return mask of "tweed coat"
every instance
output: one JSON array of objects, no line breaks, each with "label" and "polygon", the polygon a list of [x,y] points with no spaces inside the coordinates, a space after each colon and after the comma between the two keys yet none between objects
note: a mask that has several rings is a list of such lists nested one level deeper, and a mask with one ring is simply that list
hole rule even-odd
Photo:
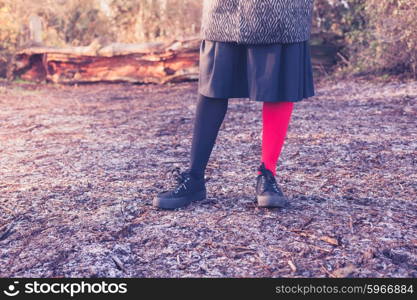
[{"label": "tweed coat", "polygon": [[203,6],[200,37],[202,39],[227,42],[235,42],[243,44],[291,43],[305,41],[310,39],[312,20],[312,15],[314,0],[204,0]]}]

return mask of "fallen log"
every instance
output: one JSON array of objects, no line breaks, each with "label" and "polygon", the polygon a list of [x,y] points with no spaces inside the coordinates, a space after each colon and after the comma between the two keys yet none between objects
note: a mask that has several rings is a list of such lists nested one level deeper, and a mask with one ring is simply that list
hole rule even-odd
[{"label": "fallen log", "polygon": [[[160,83],[175,82],[198,79],[199,50],[200,42],[199,36],[195,36],[188,39],[149,43],[131,44],[113,43],[104,47],[96,40],[87,47],[74,47],[64,48],[37,46],[28,47],[16,52],[8,72],[10,79],[19,78],[30,81],[61,83],[104,82]],[[328,40],[329,38],[323,35],[312,35],[311,48],[313,68],[319,72],[323,69],[329,68],[336,63],[337,54],[341,46]]]},{"label": "fallen log", "polygon": [[98,82],[102,81],[115,82],[124,81],[138,83],[162,83],[197,79],[198,73],[199,49],[200,40],[195,38],[180,40],[175,40],[165,43],[121,44],[115,43],[102,47],[96,41],[85,47],[77,47],[63,48],[38,46],[25,48],[15,53],[12,69],[13,78],[19,77],[25,80],[38,82],[43,81],[58,83]]}]

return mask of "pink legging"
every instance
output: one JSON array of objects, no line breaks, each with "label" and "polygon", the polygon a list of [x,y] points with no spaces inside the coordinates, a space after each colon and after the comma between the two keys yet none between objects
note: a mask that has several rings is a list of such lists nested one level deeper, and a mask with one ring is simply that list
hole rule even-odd
[{"label": "pink legging", "polygon": [[[263,102],[262,113],[263,124],[262,131],[262,155],[261,162],[264,162],[266,169],[270,170],[276,176],[276,168],[277,164],[285,139],[293,108],[294,102]],[[257,174],[262,174],[259,170]]]}]

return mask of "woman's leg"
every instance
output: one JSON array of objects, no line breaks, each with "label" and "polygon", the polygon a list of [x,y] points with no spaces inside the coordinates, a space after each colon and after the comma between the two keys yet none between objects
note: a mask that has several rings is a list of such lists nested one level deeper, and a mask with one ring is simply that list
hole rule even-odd
[{"label": "woman's leg", "polygon": [[208,161],[216,140],[218,132],[226,114],[228,107],[228,99],[216,98],[209,98],[199,93],[194,124],[191,152],[190,167],[189,169],[192,175],[196,178],[203,178]]},{"label": "woman's leg", "polygon": [[[284,143],[293,108],[293,102],[263,102],[262,115],[263,122],[262,135],[262,158],[261,162],[265,162],[265,167],[271,171],[275,177],[277,163]],[[259,170],[257,174],[262,174]]]}]

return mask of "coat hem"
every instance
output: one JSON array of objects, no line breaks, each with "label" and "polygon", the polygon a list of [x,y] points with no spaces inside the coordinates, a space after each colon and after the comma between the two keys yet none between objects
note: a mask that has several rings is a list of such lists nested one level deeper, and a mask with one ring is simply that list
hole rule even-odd
[{"label": "coat hem", "polygon": [[235,43],[241,45],[263,45],[279,43],[283,44],[287,44],[298,43],[308,41],[311,39],[311,34],[307,37],[296,39],[287,40],[279,39],[274,39],[262,41],[252,40],[239,40],[231,38],[209,37],[211,36],[205,35],[200,35],[200,40],[206,40],[218,42],[224,42]]}]

